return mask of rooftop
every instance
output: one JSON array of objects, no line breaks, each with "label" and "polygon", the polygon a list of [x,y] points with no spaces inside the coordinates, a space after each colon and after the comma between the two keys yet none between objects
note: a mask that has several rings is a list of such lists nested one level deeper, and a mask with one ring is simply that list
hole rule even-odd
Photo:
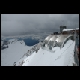
[{"label": "rooftop", "polygon": [[68,31],[73,30],[75,29],[63,29],[63,31]]}]

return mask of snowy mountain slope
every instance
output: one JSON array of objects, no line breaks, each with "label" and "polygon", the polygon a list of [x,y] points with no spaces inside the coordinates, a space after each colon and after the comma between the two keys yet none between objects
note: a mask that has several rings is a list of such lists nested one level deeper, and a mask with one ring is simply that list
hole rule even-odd
[{"label": "snowy mountain slope", "polygon": [[[52,50],[49,50],[49,47],[41,47],[42,42],[39,43],[34,45],[35,46],[30,47],[26,46],[24,41],[19,41],[16,39],[10,39],[9,41],[10,43],[8,44],[8,48],[7,48],[3,50],[1,50],[1,66],[13,66],[14,61],[15,62],[17,62],[16,65],[17,66],[73,66],[73,63],[75,63],[74,60],[74,51],[75,41],[69,40],[68,40],[66,44],[65,43],[63,48],[57,47],[52,48]],[[29,49],[29,52],[30,50],[28,57],[26,55]],[[38,53],[37,51],[38,49]],[[33,48],[35,49],[32,49]]]},{"label": "snowy mountain slope", "polygon": [[45,50],[41,48],[40,49],[37,53],[35,52],[30,56],[24,58],[24,62],[22,66],[73,66],[74,60],[73,53],[74,55],[74,50],[75,42],[71,40],[70,40],[66,43],[68,44],[63,45],[66,46],[61,49],[59,48],[61,47],[58,47],[54,48],[55,52],[54,53],[47,50]]},{"label": "snowy mountain slope", "polygon": [[[30,52],[26,51],[28,52],[24,54],[19,61],[16,62],[16,66],[20,66],[20,65],[24,60],[25,59],[29,58],[28,59],[30,58],[30,60],[33,55],[35,51],[36,53],[36,50],[39,50],[42,43],[43,42],[38,42],[40,43],[36,44],[33,46],[32,47],[29,51]],[[28,56],[28,57],[27,58],[27,56]],[[22,65],[21,64],[21,66],[22,66]]]},{"label": "snowy mountain slope", "polygon": [[[3,50],[1,50],[1,66],[13,66],[13,63],[19,60],[23,55],[24,54],[28,51],[27,50],[31,49],[31,47],[25,46],[25,42],[21,41],[18,41],[14,39],[9,40],[12,41],[10,43],[9,45],[8,43],[8,48],[7,48]],[[12,42],[13,40],[13,43],[11,43]]]}]

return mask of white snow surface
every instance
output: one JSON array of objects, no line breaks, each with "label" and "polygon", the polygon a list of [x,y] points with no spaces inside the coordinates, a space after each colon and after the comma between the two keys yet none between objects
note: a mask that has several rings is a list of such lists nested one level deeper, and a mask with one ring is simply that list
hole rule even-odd
[{"label": "white snow surface", "polygon": [[70,40],[68,41],[67,42],[64,46],[64,47],[60,49],[60,47],[54,47],[52,50],[54,51],[45,50],[41,48],[40,49],[37,53],[35,52],[30,56],[26,57],[22,60],[24,60],[24,62],[22,66],[73,66],[74,60],[74,51],[75,41]]},{"label": "white snow surface", "polygon": [[63,31],[68,31],[73,30],[75,29],[63,29]]},{"label": "white snow surface", "polygon": [[7,45],[4,45],[4,47],[7,47]]},{"label": "white snow surface", "polygon": [[28,53],[26,52],[32,48],[32,47],[25,46],[25,42],[23,41],[11,40],[9,40],[14,42],[9,44],[8,43],[8,48],[7,48],[3,50],[1,50],[1,66],[13,66],[13,63],[16,62],[18,63],[15,65],[19,66],[19,62],[25,61],[24,62],[22,65],[23,66],[73,66],[74,60],[74,51],[75,41],[70,40],[68,41],[67,42],[64,46],[63,48],[57,47],[52,48],[52,51],[46,49],[42,49],[40,46],[41,43],[37,45],[38,50],[39,49],[37,53],[35,52],[33,52],[33,54],[27,57],[26,56],[22,58],[22,56],[26,53]]},{"label": "white snow surface", "polygon": [[[15,42],[8,44],[8,48],[7,48],[3,50],[1,50],[1,66],[13,66],[13,63],[18,61],[29,49],[30,49],[32,48],[27,46],[26,47],[25,42],[21,41],[18,41],[10,40]],[[22,44],[21,45],[21,43],[22,43]]]}]

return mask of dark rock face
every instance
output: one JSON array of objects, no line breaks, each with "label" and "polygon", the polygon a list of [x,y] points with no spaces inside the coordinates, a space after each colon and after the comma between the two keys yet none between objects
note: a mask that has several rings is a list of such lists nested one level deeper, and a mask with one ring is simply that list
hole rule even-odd
[{"label": "dark rock face", "polygon": [[1,50],[3,50],[7,48],[8,48],[8,41],[3,41],[3,43],[1,47]]}]

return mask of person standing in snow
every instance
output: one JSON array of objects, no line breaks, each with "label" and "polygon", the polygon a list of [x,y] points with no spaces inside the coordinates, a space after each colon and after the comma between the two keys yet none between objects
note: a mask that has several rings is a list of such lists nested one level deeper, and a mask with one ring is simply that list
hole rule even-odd
[{"label": "person standing in snow", "polygon": [[30,49],[28,52],[28,53],[30,57],[31,52]]},{"label": "person standing in snow", "polygon": [[36,51],[36,46],[34,46],[34,51]]},{"label": "person standing in snow", "polygon": [[37,50],[36,48],[36,52],[37,54]]},{"label": "person standing in snow", "polygon": [[31,54],[31,49],[30,51],[30,56]]},{"label": "person standing in snow", "polygon": [[29,49],[28,52],[29,54]]},{"label": "person standing in snow", "polygon": [[44,42],[43,47],[45,47],[45,43]]},{"label": "person standing in snow", "polygon": [[35,50],[37,54],[37,47],[35,47]]}]

